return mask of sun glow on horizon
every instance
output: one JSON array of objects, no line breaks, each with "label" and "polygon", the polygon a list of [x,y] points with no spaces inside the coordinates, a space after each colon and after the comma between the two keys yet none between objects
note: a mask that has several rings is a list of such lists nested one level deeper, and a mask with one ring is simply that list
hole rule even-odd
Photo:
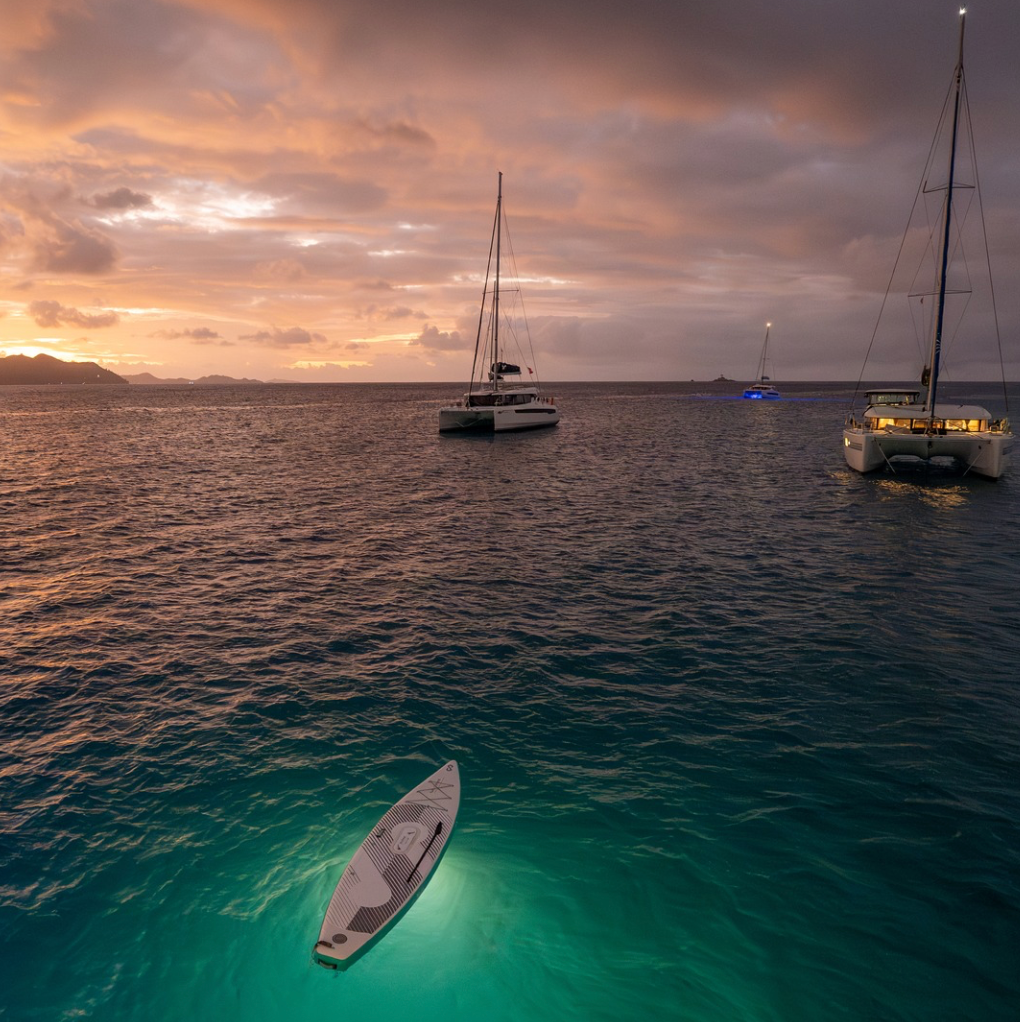
[{"label": "sun glow on horizon", "polygon": [[50,339],[39,338],[32,342],[4,341],[0,343],[0,357],[22,355],[31,358],[41,354],[66,362],[95,362],[99,356],[74,350],[69,350],[60,346],[65,343],[60,338]]},{"label": "sun glow on horizon", "polygon": [[365,361],[351,360],[299,360],[287,364],[284,368],[294,370],[336,368],[348,369],[353,368],[370,368],[373,363]]},{"label": "sun glow on horizon", "polygon": [[369,337],[352,338],[346,342],[350,344],[378,344],[390,342],[404,343],[415,340],[419,335],[416,331],[411,333],[406,332],[397,334],[381,335],[377,335]]}]

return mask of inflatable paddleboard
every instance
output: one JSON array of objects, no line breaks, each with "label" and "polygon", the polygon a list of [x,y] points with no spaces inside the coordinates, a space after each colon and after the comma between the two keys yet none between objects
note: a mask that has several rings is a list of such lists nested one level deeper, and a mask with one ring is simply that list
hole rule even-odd
[{"label": "inflatable paddleboard", "polygon": [[385,814],[357,850],[342,874],[329,903],[314,951],[315,961],[328,968],[346,968],[393,925],[424,887],[445,849],[453,828],[460,802],[460,779],[457,763],[451,760],[393,805]]}]

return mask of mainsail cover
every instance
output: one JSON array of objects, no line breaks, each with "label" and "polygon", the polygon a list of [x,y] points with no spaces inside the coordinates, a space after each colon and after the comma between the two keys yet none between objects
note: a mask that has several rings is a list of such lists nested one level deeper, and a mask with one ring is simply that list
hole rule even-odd
[{"label": "mainsail cover", "polygon": [[506,375],[521,375],[521,368],[517,365],[500,361],[492,364],[491,377],[501,378]]}]

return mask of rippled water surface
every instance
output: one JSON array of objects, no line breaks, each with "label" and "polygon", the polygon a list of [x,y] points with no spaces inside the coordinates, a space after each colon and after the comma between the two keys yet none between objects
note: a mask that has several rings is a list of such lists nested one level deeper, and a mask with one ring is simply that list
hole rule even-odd
[{"label": "rippled water surface", "polygon": [[[558,429],[494,438],[439,437],[436,411],[459,387],[5,388],[0,403],[0,1019],[111,1019],[598,1020],[1015,1020],[1020,1010],[1020,712],[1020,460],[999,484],[934,475],[860,477],[846,469],[838,442],[849,393],[838,387],[785,387],[783,402],[744,403],[716,385],[564,385]],[[331,893],[346,861],[384,809],[448,757],[459,761],[465,786],[460,818],[444,862],[414,908],[374,950],[343,975],[316,968],[309,955]],[[973,396],[1001,413],[994,391]]]}]

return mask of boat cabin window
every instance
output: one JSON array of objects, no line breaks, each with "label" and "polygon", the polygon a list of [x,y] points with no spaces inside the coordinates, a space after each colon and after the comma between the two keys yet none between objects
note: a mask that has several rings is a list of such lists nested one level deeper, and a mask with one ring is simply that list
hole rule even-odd
[{"label": "boat cabin window", "polygon": [[978,432],[987,430],[987,422],[977,419],[946,419],[944,424],[947,431],[955,431]]},{"label": "boat cabin window", "polygon": [[919,391],[869,391],[867,394],[868,403],[874,405],[897,404],[908,404],[915,403],[919,396]]},{"label": "boat cabin window", "polygon": [[[988,429],[988,424],[986,420],[974,419],[934,419],[930,424],[934,431],[943,434],[947,432],[980,432]],[[873,420],[875,429],[897,429],[908,430],[915,433],[925,433],[929,427],[929,422],[928,418],[908,418],[878,417]]]},{"label": "boat cabin window", "polygon": [[533,398],[531,394],[508,391],[508,392],[484,394],[473,394],[468,396],[467,403],[469,407],[509,406],[529,403]]}]

